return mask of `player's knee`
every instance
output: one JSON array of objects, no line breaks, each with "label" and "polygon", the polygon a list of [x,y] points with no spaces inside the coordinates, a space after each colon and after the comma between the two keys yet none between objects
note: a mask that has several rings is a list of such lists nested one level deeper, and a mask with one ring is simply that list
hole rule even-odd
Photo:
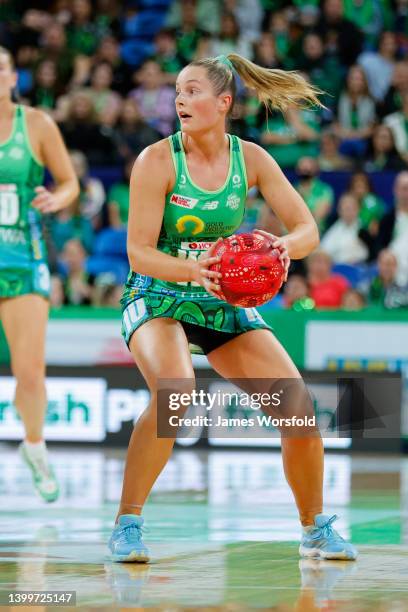
[{"label": "player's knee", "polygon": [[173,370],[166,370],[153,376],[147,382],[151,393],[157,393],[164,390],[174,391],[176,393],[186,393],[190,394],[196,389],[196,383],[194,373],[189,371],[178,368],[174,368]]},{"label": "player's knee", "polygon": [[196,385],[194,373],[179,370],[173,372],[173,376],[170,377],[168,372],[161,377],[158,377],[148,382],[152,400],[145,414],[145,418],[150,420],[152,423],[157,421],[158,415],[171,415],[175,409],[178,416],[183,416],[186,412],[190,404],[189,398],[192,400]]},{"label": "player's knee", "polygon": [[27,359],[21,363],[13,364],[12,370],[18,385],[23,388],[28,392],[35,392],[44,387],[44,381],[45,371],[43,361],[31,360]]},{"label": "player's knee", "polygon": [[302,378],[281,379],[269,380],[265,379],[265,383],[270,385],[267,394],[265,394],[266,402],[261,408],[268,416],[272,416],[276,427],[279,431],[282,438],[290,437],[299,438],[319,437],[320,435],[312,398],[309,391]]}]

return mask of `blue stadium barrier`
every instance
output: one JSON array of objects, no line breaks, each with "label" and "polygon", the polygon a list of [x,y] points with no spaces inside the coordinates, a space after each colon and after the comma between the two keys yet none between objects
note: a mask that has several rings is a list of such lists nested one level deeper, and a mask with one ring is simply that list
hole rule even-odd
[{"label": "blue stadium barrier", "polygon": [[358,286],[364,279],[364,275],[365,267],[356,265],[346,264],[334,264],[332,270],[333,273],[339,274],[346,278],[349,282],[353,288]]},{"label": "blue stadium barrier", "polygon": [[109,228],[101,230],[95,239],[93,253],[99,256],[111,256],[119,258],[127,262],[127,251],[126,247],[127,233],[125,229],[118,229]]},{"label": "blue stadium barrier", "polygon": [[139,38],[134,38],[122,42],[120,49],[121,56],[125,63],[135,68],[139,67],[144,61],[146,59],[152,55],[154,51],[154,44],[150,41],[145,41]]},{"label": "blue stadium barrier", "polygon": [[[388,209],[392,208],[394,203],[393,186],[397,172],[380,172],[368,173],[377,195],[383,199]],[[341,194],[347,189],[352,172],[322,172],[320,175],[321,180],[327,182],[333,189],[335,193],[335,206]],[[98,178],[103,182],[105,189],[109,189],[112,184],[121,180],[123,176],[123,171],[122,167],[113,167],[92,167],[90,174]],[[299,180],[296,174],[293,170],[285,170],[285,175],[292,184],[296,184]]]},{"label": "blue stadium barrier", "polygon": [[92,167],[90,170],[90,176],[97,178],[102,182],[107,193],[110,188],[114,183],[121,182],[123,179],[123,168],[116,166],[108,167]]},{"label": "blue stadium barrier", "polygon": [[139,13],[130,19],[127,19],[123,24],[123,32],[125,39],[133,39],[140,36],[151,39],[160,29],[163,26],[165,18],[165,13],[161,10],[157,10],[148,8]]},{"label": "blue stadium barrier", "polygon": [[161,10],[159,9],[166,11],[170,6],[173,0],[141,0],[140,5],[141,9],[152,9]]},{"label": "blue stadium barrier", "polygon": [[[368,174],[373,185],[374,190],[377,195],[383,199],[386,204],[388,209],[392,208],[394,199],[393,192],[393,186],[397,172],[387,171],[385,172],[373,172]],[[333,189],[335,193],[335,200],[336,204],[341,195],[347,190],[352,173],[348,171],[340,172],[320,172],[320,179],[328,183]],[[296,174],[293,170],[285,170],[285,174],[292,184],[296,184],[299,180]]]},{"label": "blue stadium barrier", "polygon": [[86,266],[86,272],[91,275],[96,276],[108,273],[113,274],[116,284],[123,284],[126,280],[129,270],[128,264],[122,258],[97,255],[92,255],[87,259]]}]

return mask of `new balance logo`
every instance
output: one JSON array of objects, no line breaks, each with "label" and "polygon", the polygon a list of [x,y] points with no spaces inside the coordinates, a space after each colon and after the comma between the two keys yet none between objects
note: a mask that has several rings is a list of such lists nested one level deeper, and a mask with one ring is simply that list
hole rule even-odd
[{"label": "new balance logo", "polygon": [[217,209],[218,205],[219,205],[219,201],[211,201],[209,202],[208,202],[202,206],[202,210],[213,210]]}]

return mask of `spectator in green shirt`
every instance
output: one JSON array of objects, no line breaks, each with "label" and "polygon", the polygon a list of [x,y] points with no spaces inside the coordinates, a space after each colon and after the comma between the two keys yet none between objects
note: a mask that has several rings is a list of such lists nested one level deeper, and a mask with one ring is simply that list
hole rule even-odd
[{"label": "spectator in green shirt", "polygon": [[258,39],[254,44],[254,62],[260,66],[271,69],[280,68],[281,66],[276,53],[276,44],[273,35],[269,32],[262,32]]},{"label": "spectator in green shirt", "polygon": [[374,193],[374,189],[367,174],[360,171],[354,173],[351,177],[348,191],[356,197],[360,206],[359,216],[362,228],[368,230],[373,237],[378,234],[379,223],[385,212],[385,205],[382,199]]},{"label": "spectator in green shirt", "polygon": [[178,52],[175,31],[169,28],[158,31],[154,39],[155,51],[153,58],[159,65],[163,73],[163,82],[170,85],[174,85],[178,74],[185,64],[182,57]]},{"label": "spectator in green shirt", "polygon": [[302,157],[297,164],[297,174],[300,180],[295,186],[298,191],[303,198],[314,217],[319,227],[320,232],[324,231],[327,219],[334,201],[334,193],[331,186],[318,178],[319,170],[319,166],[317,160],[311,157]]},{"label": "spectator in green shirt", "polygon": [[58,96],[61,94],[62,90],[58,82],[58,75],[56,63],[52,60],[46,59],[39,63],[36,69],[35,76],[34,85],[32,89],[28,94],[30,102],[33,106],[39,107],[46,111],[51,112],[56,106]]},{"label": "spectator in green shirt", "polygon": [[130,159],[125,163],[123,181],[113,184],[108,194],[108,199],[107,197],[109,223],[112,228],[122,228],[127,226],[129,206],[129,195],[130,191],[129,186],[130,177],[134,161],[134,159]]},{"label": "spectator in green shirt", "polygon": [[87,254],[83,245],[79,239],[73,238],[65,243],[61,254],[60,261],[64,266],[66,271],[64,282],[65,303],[69,305],[90,305],[92,296],[92,287],[94,280],[86,271],[86,262]]},{"label": "spectator in green shirt", "polygon": [[321,102],[326,106],[334,110],[341,88],[342,83],[344,76],[344,69],[342,68],[338,59],[335,55],[326,54],[322,38],[316,33],[310,32],[303,38],[302,49],[302,55],[296,62],[295,68],[307,72],[310,78],[311,82],[325,93],[320,98]]},{"label": "spectator in green shirt", "polygon": [[67,35],[69,48],[74,50],[76,53],[87,56],[91,56],[95,52],[98,45],[101,34],[97,29],[95,23],[92,19],[92,5],[90,0],[72,0],[70,9],[71,15],[71,20],[67,27]]},{"label": "spectator in green shirt", "polygon": [[404,93],[408,88],[408,61],[404,59],[395,63],[391,84],[383,100],[377,104],[377,110],[378,116],[382,119],[388,115],[401,111],[403,102],[403,97]]},{"label": "spectator in green shirt", "polygon": [[276,113],[268,118],[262,129],[261,138],[261,143],[282,168],[294,168],[301,157],[307,156],[317,157],[319,150],[319,145],[320,125],[318,112],[308,109],[301,110],[292,108],[286,112],[285,117],[280,113]]},{"label": "spectator in green shirt", "polygon": [[171,0],[166,20],[166,27],[175,28],[179,28],[182,23],[186,18],[186,12],[190,15],[194,12],[194,19],[202,29],[210,34],[217,34],[220,29],[220,19],[223,8],[223,3],[218,0]]},{"label": "spectator in green shirt", "polygon": [[176,30],[177,49],[182,58],[185,63],[192,61],[196,52],[200,40],[206,33],[202,27],[197,15],[198,8],[194,0],[184,0],[180,3],[181,15],[181,20]]},{"label": "spectator in green shirt", "polygon": [[406,163],[408,164],[408,90],[406,90],[401,94],[402,104],[402,110],[388,115],[384,118],[384,124],[389,127],[393,135],[397,151]]},{"label": "spectator in green shirt", "polygon": [[59,22],[51,22],[43,34],[41,42],[41,46],[37,60],[39,65],[45,59],[54,61],[57,67],[58,77],[58,81],[66,86],[74,75],[76,63],[76,55],[73,49],[67,43],[67,36],[64,27]]},{"label": "spectator in green shirt", "polygon": [[370,0],[343,0],[344,17],[354,23],[364,34],[366,42],[372,46],[376,44],[379,36],[384,27],[384,22],[389,21],[391,9],[387,0],[376,1]]},{"label": "spectator in green shirt", "polygon": [[290,26],[288,17],[284,10],[278,10],[276,7],[275,10],[271,11],[266,24],[266,31],[272,34],[275,43],[277,59],[282,63],[286,62],[287,60],[290,48]]},{"label": "spectator in green shirt", "polygon": [[359,65],[353,65],[347,74],[346,87],[340,95],[337,114],[337,121],[335,125],[337,133],[342,141],[340,151],[344,155],[355,158],[363,158],[367,148],[367,140],[371,137],[376,119],[375,106],[374,102],[369,93],[365,73]]},{"label": "spectator in green shirt", "polygon": [[50,233],[52,241],[59,253],[63,250],[66,243],[74,239],[80,242],[88,253],[92,252],[94,236],[94,231],[90,220],[83,215],[80,206],[80,199],[78,198],[74,203],[55,214],[52,219],[50,225]]},{"label": "spectator in green shirt", "polygon": [[377,259],[378,273],[372,280],[369,285],[365,287],[365,291],[369,305],[374,305],[383,306],[384,304],[387,293],[392,287],[399,287],[396,280],[398,265],[397,259],[394,253],[388,249],[383,249],[379,254]]}]

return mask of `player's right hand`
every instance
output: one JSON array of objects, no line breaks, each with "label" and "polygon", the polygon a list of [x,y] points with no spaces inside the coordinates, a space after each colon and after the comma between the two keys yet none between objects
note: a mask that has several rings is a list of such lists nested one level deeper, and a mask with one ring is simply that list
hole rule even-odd
[{"label": "player's right hand", "polygon": [[221,261],[221,256],[214,256],[214,252],[222,238],[219,238],[207,251],[203,252],[195,262],[193,262],[193,280],[205,288],[208,293],[219,299],[224,299],[219,282],[222,277],[221,273],[215,270],[210,270],[209,267]]}]

